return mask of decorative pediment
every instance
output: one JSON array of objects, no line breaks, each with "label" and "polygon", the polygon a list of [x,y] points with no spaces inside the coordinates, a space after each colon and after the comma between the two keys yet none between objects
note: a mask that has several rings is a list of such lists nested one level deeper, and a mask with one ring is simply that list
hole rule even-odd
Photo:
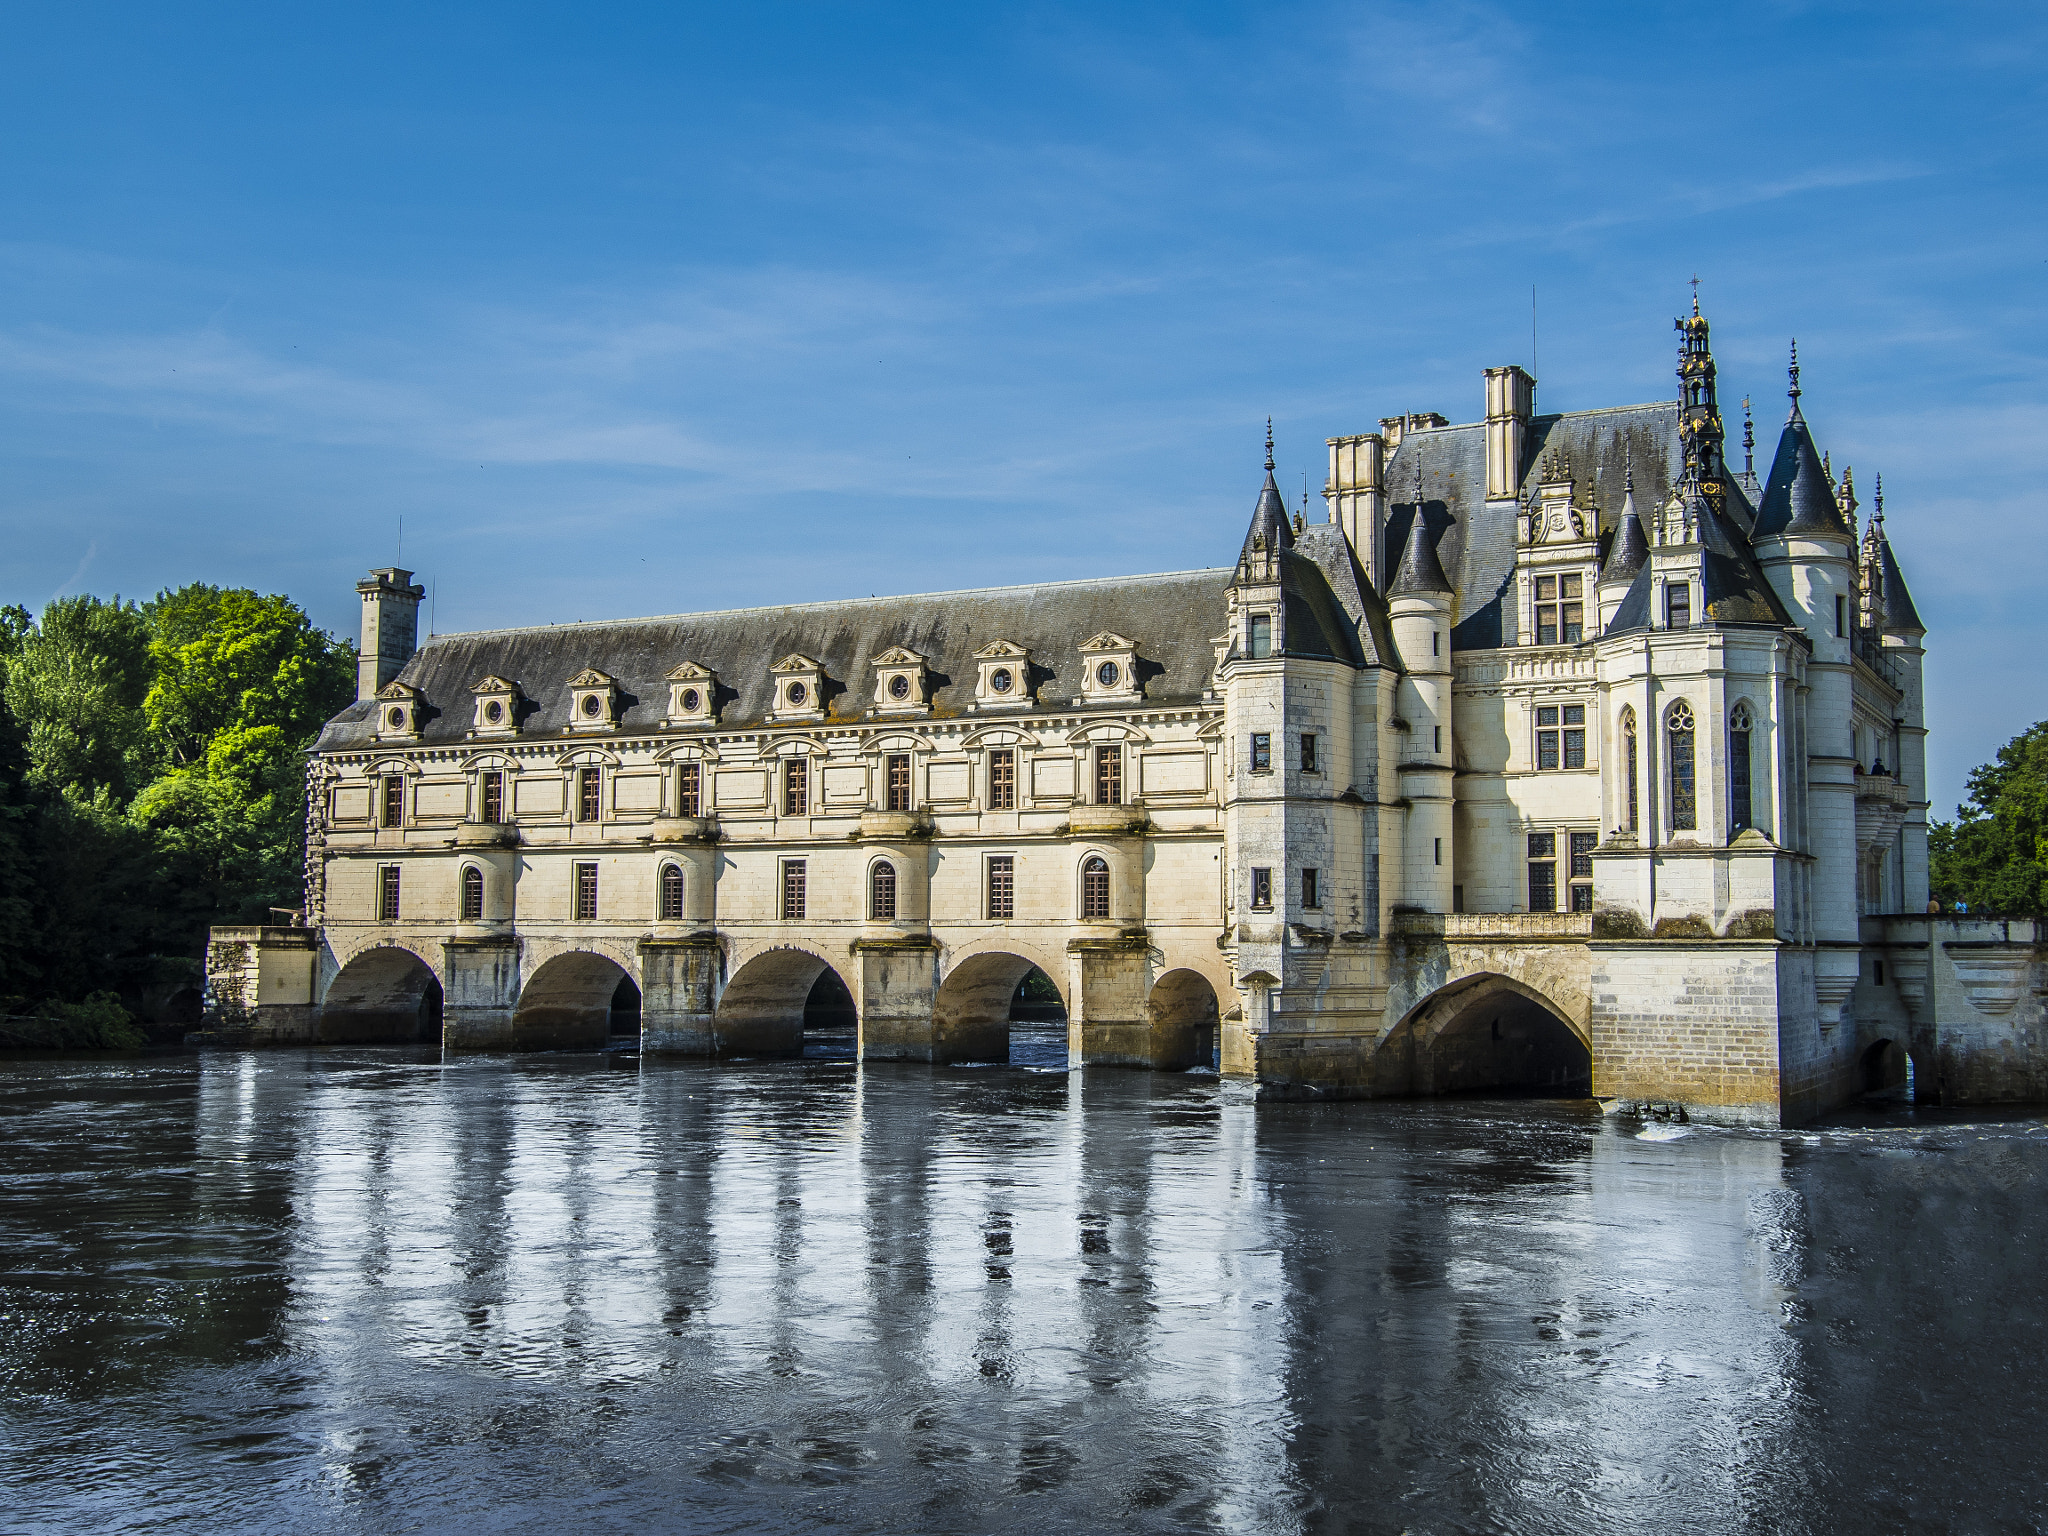
[{"label": "decorative pediment", "polygon": [[419,740],[426,713],[425,697],[416,687],[395,680],[379,690],[376,696],[375,735],[378,740]]},{"label": "decorative pediment", "polygon": [[596,668],[586,668],[571,678],[568,685],[572,688],[607,688],[613,686],[615,681],[611,676]]},{"label": "decorative pediment", "polygon": [[1081,643],[1080,650],[1085,653],[1129,652],[1135,650],[1135,642],[1112,632],[1104,631]]},{"label": "decorative pediment", "polygon": [[976,660],[1018,659],[1025,657],[1028,653],[1024,647],[1006,639],[998,639],[975,651],[974,656]]},{"label": "decorative pediment", "polygon": [[1079,648],[1083,662],[1082,688],[1073,701],[1078,704],[1136,704],[1143,698],[1137,675],[1136,642],[1113,632],[1104,631],[1083,642]]},{"label": "decorative pediment", "polygon": [[474,709],[470,737],[511,736],[518,732],[520,691],[516,683],[495,675],[487,675],[471,685]]},{"label": "decorative pediment", "polygon": [[713,723],[717,713],[717,673],[686,659],[669,670],[664,676],[670,687],[669,707],[664,723],[671,726],[695,725]]},{"label": "decorative pediment", "polygon": [[792,653],[770,666],[774,680],[773,702],[767,718],[772,722],[795,721],[815,721],[824,719],[824,675],[822,663],[800,653]]},{"label": "decorative pediment", "polygon": [[714,678],[716,674],[694,662],[688,660],[679,663],[665,674],[665,680],[673,682],[704,681]]},{"label": "decorative pediment", "polygon": [[618,721],[618,691],[615,679],[597,668],[585,668],[570,679],[568,684],[571,694],[571,711],[569,725],[570,731],[592,731],[617,729]]}]

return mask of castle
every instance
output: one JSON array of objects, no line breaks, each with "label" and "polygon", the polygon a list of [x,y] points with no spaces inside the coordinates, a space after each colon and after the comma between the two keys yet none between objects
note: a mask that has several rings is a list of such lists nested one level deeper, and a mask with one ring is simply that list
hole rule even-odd
[{"label": "castle", "polygon": [[828,969],[851,993],[864,1060],[1002,1060],[1014,996],[1036,970],[1062,995],[1073,1063],[1177,1069],[1209,1061],[1262,1095],[1366,1097],[1514,1087],[1574,1091],[1725,1123],[1794,1123],[1917,1069],[1964,1096],[1967,1062],[1941,1054],[1943,1007],[1981,1057],[1985,1033],[2026,1031],[2025,1072],[2040,1004],[2032,933],[1983,936],[1928,917],[1923,628],[1885,533],[1880,485],[1863,528],[1850,471],[1836,479],[1803,414],[1795,352],[1787,421],[1761,481],[1745,419],[1740,470],[1728,460],[1706,318],[1681,317],[1675,400],[1543,416],[1522,368],[1486,369],[1483,421],[1411,413],[1329,443],[1328,522],[1290,515],[1268,470],[1234,563],[1181,573],[443,636],[415,647],[419,587],[395,567],[364,581],[359,695],[312,748],[305,924],[216,932],[210,966],[219,1039],[409,1039],[434,996],[450,1050],[600,1045],[621,999],[637,996],[642,1052],[751,1057],[801,1049],[806,1003]]}]

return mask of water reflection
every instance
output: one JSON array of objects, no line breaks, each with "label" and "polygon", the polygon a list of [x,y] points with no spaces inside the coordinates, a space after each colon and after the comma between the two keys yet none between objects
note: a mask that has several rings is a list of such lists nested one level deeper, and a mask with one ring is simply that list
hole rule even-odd
[{"label": "water reflection", "polygon": [[[1497,1102],[1256,1107],[1198,1075],[896,1068],[818,1061],[723,1067],[574,1055],[513,1061],[369,1050],[3,1067],[5,1473],[18,1520],[59,1527],[432,1529],[519,1518],[592,1529],[1583,1531],[1907,1529],[1976,1508],[2019,1530],[2048,1516],[2033,1472],[2044,1403],[2031,1364],[2047,1287],[2037,1212],[2048,1139],[2039,1121],[1642,1140],[1583,1105]],[[1927,1454],[1926,1439],[1998,1446],[1989,1460]]]}]

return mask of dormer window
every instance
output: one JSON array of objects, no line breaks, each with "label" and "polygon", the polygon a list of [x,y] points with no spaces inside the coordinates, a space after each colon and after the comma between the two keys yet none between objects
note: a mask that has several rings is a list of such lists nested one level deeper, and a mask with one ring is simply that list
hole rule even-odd
[{"label": "dormer window", "polygon": [[672,726],[708,724],[715,720],[717,679],[715,673],[693,662],[684,661],[665,674],[670,689],[669,706],[664,724]]},{"label": "dormer window", "polygon": [[1249,659],[1268,659],[1272,653],[1272,619],[1270,614],[1258,613],[1249,616],[1246,652]]},{"label": "dormer window", "polygon": [[1084,663],[1083,690],[1074,702],[1084,704],[1107,703],[1133,704],[1142,701],[1138,682],[1134,641],[1110,632],[1104,632],[1083,643],[1080,648]]},{"label": "dormer window", "polygon": [[517,684],[498,676],[487,676],[470,685],[474,703],[473,722],[469,733],[472,737],[509,736],[517,733],[521,698]]},{"label": "dormer window", "polygon": [[823,665],[815,659],[793,652],[770,668],[774,682],[773,703],[769,717],[771,721],[806,720],[821,720],[824,715]]},{"label": "dormer window", "polygon": [[614,679],[598,669],[586,669],[570,679],[571,709],[569,728],[573,731],[608,730],[617,726],[617,686]]},{"label": "dormer window", "polygon": [[877,674],[872,712],[883,717],[921,715],[929,712],[926,658],[918,653],[901,646],[888,649],[871,660]]},{"label": "dormer window", "polygon": [[1691,591],[1689,582],[1679,581],[1668,585],[1666,589],[1666,627],[1674,630],[1689,629],[1691,622]]},{"label": "dormer window", "polygon": [[977,710],[1027,708],[1032,703],[1029,676],[1028,652],[1021,646],[1007,640],[999,639],[975,652],[978,674],[975,702],[972,707]]},{"label": "dormer window", "polygon": [[375,734],[379,740],[415,740],[419,738],[425,712],[425,700],[418,690],[408,685],[394,681],[379,691],[376,698]]}]

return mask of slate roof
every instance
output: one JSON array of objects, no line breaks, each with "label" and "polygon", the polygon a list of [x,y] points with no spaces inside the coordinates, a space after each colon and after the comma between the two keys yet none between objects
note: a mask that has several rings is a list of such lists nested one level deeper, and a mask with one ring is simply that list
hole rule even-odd
[{"label": "slate roof", "polygon": [[1841,511],[1806,422],[1795,398],[1767,479],[1755,526],[1755,537],[1764,538],[1786,533],[1833,536],[1854,542],[1854,532]]},{"label": "slate roof", "polygon": [[[831,718],[859,719],[873,702],[872,658],[899,644],[925,655],[932,676],[935,713],[960,713],[973,698],[978,671],[972,654],[997,639],[1009,639],[1030,651],[1031,687],[1060,709],[1081,691],[1081,643],[1106,630],[1134,640],[1147,704],[1195,702],[1207,686],[1215,661],[1214,639],[1226,625],[1228,568],[1185,572],[447,635],[432,638],[408,661],[397,680],[420,690],[430,709],[422,735],[427,744],[463,742],[473,722],[470,686],[490,674],[516,681],[532,710],[522,721],[521,741],[566,734],[571,702],[567,679],[591,666],[618,680],[625,732],[658,730],[669,703],[665,673],[681,661],[693,661],[719,674],[720,729],[759,723],[771,703],[770,666],[796,651],[823,662]],[[319,751],[368,750],[374,746],[371,702],[358,702],[328,722],[314,748]],[[1321,589],[1313,624],[1355,644],[1357,630],[1314,562],[1292,555],[1306,568],[1305,594]]]},{"label": "slate roof", "polygon": [[1425,508],[1425,516],[1410,518],[1408,539],[1388,590],[1393,595],[1428,594],[1450,594],[1453,590],[1437,552],[1437,543]]},{"label": "slate roof", "polygon": [[1885,633],[1902,634],[1926,634],[1926,628],[1916,610],[1887,538],[1880,536],[1880,550],[1882,581],[1882,607],[1881,628]]},{"label": "slate roof", "polygon": [[[1733,527],[1733,518],[1716,511],[1703,495],[1680,491],[1687,498],[1702,549],[1702,608],[1694,623],[1788,627],[1795,624],[1761,570],[1749,542]],[[1610,635],[1651,624],[1652,572],[1646,564],[1638,573],[1603,633]]]}]

